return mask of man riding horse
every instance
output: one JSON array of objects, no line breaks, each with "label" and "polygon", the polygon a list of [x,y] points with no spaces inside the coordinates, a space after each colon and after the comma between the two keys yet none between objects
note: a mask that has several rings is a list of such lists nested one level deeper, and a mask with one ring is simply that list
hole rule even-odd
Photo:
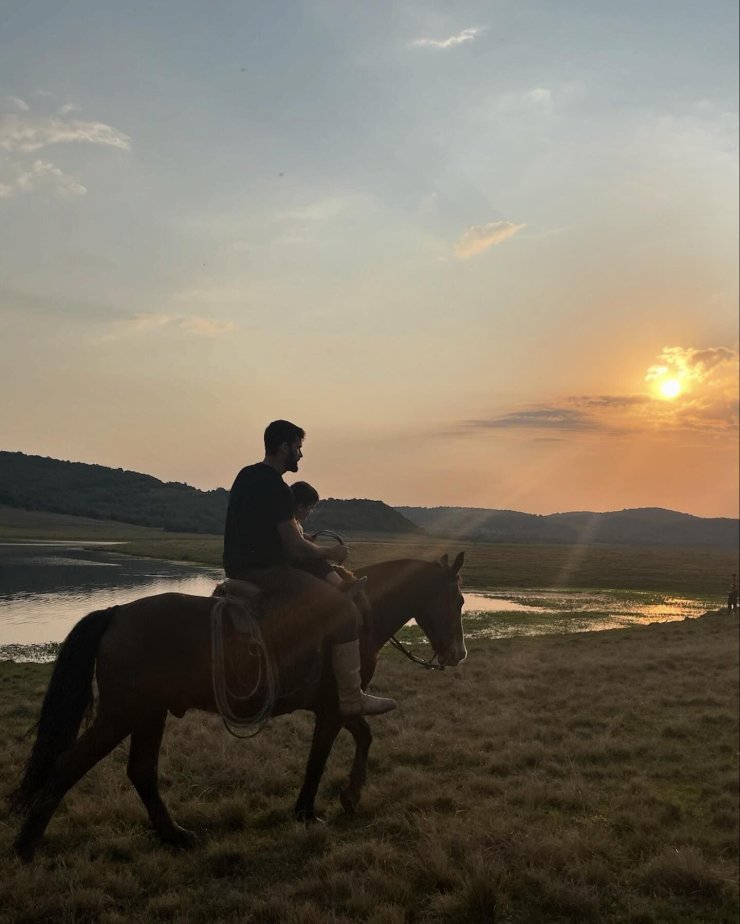
[{"label": "man riding horse", "polygon": [[226,578],[252,582],[267,594],[283,592],[331,594],[329,601],[336,611],[331,623],[340,627],[328,633],[327,640],[332,644],[331,659],[339,696],[341,716],[376,715],[392,710],[396,704],[392,699],[373,696],[362,691],[359,637],[360,613],[348,596],[320,579],[331,571],[330,562],[342,563],[347,558],[347,547],[340,543],[326,547],[317,546],[303,538],[294,516],[294,501],[289,487],[281,477],[288,471],[297,472],[305,433],[301,428],[285,420],[276,420],[269,424],[264,433],[265,456],[263,461],[243,468],[238,474],[231,489],[225,527],[223,562]]}]

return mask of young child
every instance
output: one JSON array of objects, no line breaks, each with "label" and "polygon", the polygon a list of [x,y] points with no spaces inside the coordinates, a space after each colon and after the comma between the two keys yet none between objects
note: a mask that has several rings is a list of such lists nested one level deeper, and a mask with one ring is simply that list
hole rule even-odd
[{"label": "young child", "polygon": [[[390,699],[368,696],[361,688],[361,658],[359,637],[332,645],[332,663],[337,682],[341,715],[370,714],[370,709],[362,703],[377,704],[374,710],[375,714],[395,708],[395,702]],[[357,631],[361,632],[364,624],[366,633],[370,631],[372,615],[370,602],[364,591],[367,576],[356,579],[352,573],[338,565],[333,566],[323,559],[292,560],[292,565],[326,581],[347,594],[360,612]],[[296,482],[291,486],[294,502],[294,516],[298,530],[306,541],[314,543],[317,536],[305,534],[303,525],[319,500],[318,491],[306,482]]]},{"label": "young child", "polygon": [[[315,488],[306,482],[300,481],[294,483],[291,488],[295,505],[294,515],[297,527],[303,538],[310,542],[314,542],[315,536],[305,534],[303,525],[319,500],[319,495]],[[293,560],[294,566],[307,571],[337,587],[341,587],[344,582],[342,578],[325,560],[315,559]]]}]

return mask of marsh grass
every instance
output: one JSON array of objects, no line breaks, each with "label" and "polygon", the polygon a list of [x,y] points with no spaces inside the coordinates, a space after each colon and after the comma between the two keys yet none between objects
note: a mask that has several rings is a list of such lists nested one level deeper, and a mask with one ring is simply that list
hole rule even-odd
[{"label": "marsh grass", "polygon": [[[34,865],[25,867],[9,856],[16,820],[1,809],[0,846],[6,858],[0,891],[3,920],[15,922],[235,921],[292,924],[439,922],[512,922],[600,921],[687,924],[736,921],[738,864],[737,618],[715,615],[683,622],[579,635],[472,641],[467,663],[436,675],[414,668],[392,651],[383,654],[376,687],[399,698],[399,710],[375,722],[368,785],[355,818],[343,816],[337,799],[353,753],[348,735],[340,735],[318,797],[328,823],[307,830],[293,822],[290,811],[301,780],[311,734],[310,715],[281,717],[250,742],[230,738],[215,716],[194,713],[168,722],[161,759],[162,788],[177,819],[200,832],[201,846],[188,853],[162,848],[148,830],[143,809],[126,779],[124,745],[100,764],[72,791],[53,820]],[[2,663],[0,670],[0,712],[7,745],[0,757],[2,789],[9,789],[30,747],[24,733],[34,719],[50,669],[48,665]]]},{"label": "marsh grass", "polygon": [[[348,537],[350,549],[349,567],[359,567],[384,560],[407,557],[430,559],[447,552],[465,551],[464,581],[467,587],[483,590],[499,590],[503,588],[564,588],[606,589],[613,593],[628,594],[632,591],[657,591],[714,598],[718,607],[724,603],[730,574],[738,571],[738,552],[723,549],[613,546],[598,545],[588,546],[477,543],[427,537],[353,535]],[[216,536],[170,533],[134,525],[11,508],[0,505],[0,537],[12,540],[59,540],[118,541],[115,551],[133,555],[221,567],[223,537]]]}]

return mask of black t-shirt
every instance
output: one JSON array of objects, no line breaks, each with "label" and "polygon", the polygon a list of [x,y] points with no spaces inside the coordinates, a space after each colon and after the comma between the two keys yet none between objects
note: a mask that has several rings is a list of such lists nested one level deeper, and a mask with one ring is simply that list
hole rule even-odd
[{"label": "black t-shirt", "polygon": [[285,563],[287,558],[278,530],[278,524],[292,518],[294,514],[294,503],[291,490],[276,470],[265,463],[258,463],[241,469],[231,489],[227,513],[224,540],[223,566],[227,577],[238,578],[251,568],[267,567]]}]

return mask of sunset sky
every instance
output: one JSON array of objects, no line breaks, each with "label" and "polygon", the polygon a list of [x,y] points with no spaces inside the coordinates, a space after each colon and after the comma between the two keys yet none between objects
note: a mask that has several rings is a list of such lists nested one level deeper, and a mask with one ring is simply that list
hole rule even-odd
[{"label": "sunset sky", "polygon": [[0,449],[126,468],[205,488],[229,487],[238,468],[261,457],[264,425],[286,417],[308,430],[302,476],[325,496],[377,498],[392,504],[481,506],[543,513],[659,505],[703,516],[738,516],[737,16],[735,0],[412,2],[188,0],[3,0],[0,11]]}]

